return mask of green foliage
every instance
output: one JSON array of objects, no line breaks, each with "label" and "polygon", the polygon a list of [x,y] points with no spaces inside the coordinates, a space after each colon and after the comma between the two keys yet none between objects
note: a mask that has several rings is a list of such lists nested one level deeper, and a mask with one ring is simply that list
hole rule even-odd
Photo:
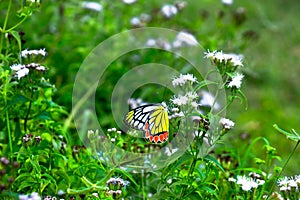
[{"label": "green foliage", "polygon": [[[238,148],[223,144],[230,136],[231,125],[221,123],[217,115],[226,109],[231,111],[238,101],[248,106],[247,98],[239,86],[229,86],[240,72],[246,73],[254,86],[257,81],[266,85],[261,104],[270,113],[266,116],[250,110],[250,115],[240,117],[240,121],[244,122],[255,117],[263,123],[267,120],[272,123],[280,118],[289,122],[278,102],[270,102],[274,96],[280,96],[278,85],[274,95],[270,90],[277,78],[269,74],[264,78],[256,78],[256,70],[242,68],[230,58],[225,62],[214,54],[210,56],[206,55],[221,75],[221,82],[209,81],[204,78],[194,83],[190,82],[181,88],[183,93],[195,92],[199,93],[211,86],[226,90],[227,97],[226,104],[218,113],[214,112],[215,102],[202,111],[192,106],[192,102],[199,102],[199,97],[188,101],[186,105],[177,106],[185,115],[170,119],[170,133],[185,134],[189,133],[195,135],[184,154],[161,169],[151,172],[134,173],[126,168],[106,166],[97,156],[99,144],[105,140],[97,131],[90,131],[86,134],[91,143],[91,149],[83,146],[72,121],[72,90],[75,76],[83,60],[94,46],[111,36],[125,30],[140,27],[166,27],[181,31],[185,30],[194,35],[205,49],[221,49],[225,52],[248,53],[263,35],[254,24],[258,19],[252,14],[257,8],[257,3],[236,2],[232,5],[224,5],[217,1],[186,2],[181,10],[177,3],[178,14],[171,18],[164,17],[159,9],[167,2],[142,0],[132,5],[127,5],[120,1],[101,1],[102,10],[98,11],[83,7],[83,1],[25,1],[9,0],[0,2],[0,34],[0,199],[18,199],[21,194],[44,197],[48,196],[66,199],[237,199],[250,199],[279,198],[277,191],[286,198],[299,199],[299,182],[297,187],[286,185],[291,190],[283,190],[275,186],[299,144],[299,134],[294,130],[287,132],[275,125],[275,129],[297,143],[286,162],[281,166],[282,159],[277,152],[277,147],[273,146],[267,136],[233,140]],[[111,96],[114,86],[120,78],[134,66],[154,62],[171,66],[183,74],[196,72],[186,60],[174,57],[171,53],[155,49],[148,49],[136,52],[131,52],[118,58],[104,74],[96,95],[96,110],[104,113],[99,119],[104,128],[110,128],[115,126],[110,106]],[[168,143],[157,145],[147,143],[143,140],[115,131],[107,131],[107,138],[117,146],[132,152],[147,153],[166,146]],[[167,100],[170,107],[176,107],[170,91],[150,85],[136,91],[132,96],[152,102]],[[197,117],[196,124],[188,124],[183,131],[179,129],[179,124],[186,122],[191,116]],[[276,29],[266,16],[260,16],[262,23],[271,31]],[[137,25],[129,24],[133,16],[144,17],[148,15],[150,19],[146,19]],[[250,102],[257,95],[250,87]],[[258,126],[262,132],[270,129],[266,126]],[[248,185],[238,180],[257,185],[247,189]],[[287,180],[300,181],[298,177],[291,177]],[[212,126],[218,127],[212,133],[208,132]],[[113,152],[104,152],[104,156],[108,158]],[[247,65],[255,65],[257,61],[250,61]],[[249,132],[254,127],[248,124]],[[248,56],[262,56],[249,53]],[[217,71],[211,70],[207,76]],[[264,60],[260,65],[267,65]],[[290,97],[296,102],[298,98]],[[171,135],[170,140],[177,138]]]}]

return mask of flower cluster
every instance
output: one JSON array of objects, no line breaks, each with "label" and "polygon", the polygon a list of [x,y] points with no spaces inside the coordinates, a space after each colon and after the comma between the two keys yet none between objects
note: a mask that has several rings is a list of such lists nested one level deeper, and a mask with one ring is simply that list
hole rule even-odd
[{"label": "flower cluster", "polygon": [[34,192],[29,195],[22,195],[24,194],[19,195],[19,200],[41,200],[41,198],[38,193]]},{"label": "flower cluster", "polygon": [[229,63],[234,66],[236,67],[243,66],[242,59],[243,61],[243,55],[240,55],[232,53],[224,53],[221,51],[212,51],[211,53],[209,49],[205,54],[204,58],[208,58],[212,60],[216,63],[228,64]]},{"label": "flower cluster", "polygon": [[233,4],[233,0],[222,0],[222,3],[226,5],[230,5]]},{"label": "flower cluster", "polygon": [[130,22],[131,26],[136,27],[142,27],[146,25],[146,23],[147,23],[151,20],[151,16],[148,14],[143,13],[139,16],[138,16],[131,18]]},{"label": "flower cluster", "polygon": [[[111,128],[107,129],[107,132],[110,133],[116,133],[120,135],[122,132],[121,131],[116,129],[117,128]],[[111,142],[115,142],[118,135],[114,135],[114,138],[112,134],[110,134],[110,140]]]},{"label": "flower cluster", "polygon": [[103,10],[103,6],[100,4],[96,2],[82,2],[82,6],[81,4],[82,8],[84,8],[90,10],[99,12]]},{"label": "flower cluster", "polygon": [[174,16],[178,13],[178,10],[176,6],[175,5],[167,4],[165,5],[161,8],[162,15],[163,14],[166,18],[170,18]]},{"label": "flower cluster", "polygon": [[134,99],[136,98],[129,98],[127,102],[131,109],[134,109],[138,107],[144,105],[149,103],[145,102],[140,98]]},{"label": "flower cluster", "polygon": [[128,4],[132,4],[136,2],[136,0],[123,0],[123,3]]},{"label": "flower cluster", "polygon": [[233,182],[240,186],[241,187],[243,191],[252,191],[250,190],[255,189],[264,184],[266,182],[260,177],[262,176],[256,173],[251,172],[250,174],[249,172],[249,176],[244,175],[242,176],[238,175],[236,179],[231,177],[227,180],[230,182]]},{"label": "flower cluster", "polygon": [[36,56],[40,55],[44,57],[46,56],[47,52],[45,51],[45,47],[44,49],[34,50],[30,50],[26,49],[21,52],[21,57],[26,58],[29,56]]},{"label": "flower cluster", "polygon": [[[10,66],[11,70],[15,71],[14,72],[14,76],[18,78],[18,80],[28,75],[31,70],[34,72],[34,71],[43,72],[47,70],[47,68],[46,67],[42,65],[37,63],[32,62],[28,64],[14,64]],[[21,57],[30,59],[39,55],[43,56],[43,57],[47,54],[45,50],[46,49],[34,50],[26,50],[28,49],[21,51]]]},{"label": "flower cluster", "polygon": [[220,124],[222,125],[225,130],[229,130],[236,124],[234,122],[230,120],[225,118],[221,118],[220,120]]},{"label": "flower cluster", "polygon": [[181,47],[185,45],[190,46],[194,46],[198,45],[198,41],[197,40],[192,34],[182,31],[178,33],[173,43],[173,47],[176,48],[177,48]]},{"label": "flower cluster", "polygon": [[198,42],[196,38],[191,34],[184,31],[180,31],[176,36],[176,38],[172,41],[167,41],[163,39],[158,38],[158,39],[149,38],[146,42],[146,46],[151,47],[157,47],[166,50],[171,50],[173,47],[174,49],[175,50],[179,50],[177,49],[186,46],[194,46],[198,45]]},{"label": "flower cluster", "polygon": [[109,189],[106,193],[106,195],[115,197],[120,197],[122,194],[122,189],[127,187],[128,186],[130,182],[122,179],[123,178],[117,177],[118,178],[113,177],[109,179],[106,183],[106,184]]},{"label": "flower cluster", "polygon": [[45,200],[57,200],[57,198],[53,196],[53,197],[49,195],[46,196],[42,199]]},{"label": "flower cluster", "polygon": [[228,84],[227,86],[231,88],[235,88],[239,89],[241,86],[242,80],[244,76],[243,74],[236,73],[231,79],[231,80]]},{"label": "flower cluster", "polygon": [[299,190],[300,186],[300,175],[297,175],[293,177],[286,177],[279,179],[277,183],[279,188],[280,188],[280,191],[285,191],[289,192],[290,191],[294,191],[292,190],[300,192]]},{"label": "flower cluster", "polygon": [[22,138],[23,145],[24,144],[28,145],[33,143],[34,142],[37,144],[39,144],[42,140],[41,136],[37,136],[33,137],[33,134],[29,133],[25,134]]},{"label": "flower cluster", "polygon": [[174,78],[172,82],[172,84],[174,87],[177,86],[182,86],[189,82],[192,83],[197,82],[197,78],[192,75],[193,74],[184,74],[186,75],[180,74],[179,77]]}]

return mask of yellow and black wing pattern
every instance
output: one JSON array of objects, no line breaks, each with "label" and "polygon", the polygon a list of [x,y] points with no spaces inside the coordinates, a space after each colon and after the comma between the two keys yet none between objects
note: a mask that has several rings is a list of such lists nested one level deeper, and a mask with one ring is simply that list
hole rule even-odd
[{"label": "yellow and black wing pattern", "polygon": [[160,142],[164,142],[168,140],[169,130],[169,125],[168,112],[166,108],[164,106],[160,105],[152,104],[147,104],[149,105],[144,105],[136,108],[130,111],[126,114],[124,118],[124,122],[130,127],[134,129],[141,130],[145,132],[145,138],[152,142],[156,143]]}]

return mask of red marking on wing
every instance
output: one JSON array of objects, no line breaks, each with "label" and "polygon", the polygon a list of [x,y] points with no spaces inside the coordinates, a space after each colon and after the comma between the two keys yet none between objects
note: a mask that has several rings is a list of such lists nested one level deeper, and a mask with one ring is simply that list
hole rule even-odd
[{"label": "red marking on wing", "polygon": [[161,142],[164,142],[168,140],[168,136],[169,132],[168,131],[164,132],[161,133],[161,134],[153,136],[147,131],[146,133],[146,137],[148,133],[149,135],[150,136],[146,139],[150,139],[148,140],[155,143]]}]

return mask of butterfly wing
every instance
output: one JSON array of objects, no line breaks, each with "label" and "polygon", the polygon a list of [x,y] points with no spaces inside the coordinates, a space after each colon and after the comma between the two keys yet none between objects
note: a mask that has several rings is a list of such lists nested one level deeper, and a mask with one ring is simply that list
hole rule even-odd
[{"label": "butterfly wing", "polygon": [[150,114],[149,119],[147,126],[148,126],[148,130],[146,130],[146,138],[148,138],[151,142],[155,142],[155,143],[159,142],[163,142],[167,141],[169,132],[169,126],[168,113],[166,109],[162,106],[158,106],[157,109]]},{"label": "butterfly wing", "polygon": [[148,139],[152,142],[163,142],[167,140],[168,138],[169,125],[168,114],[167,110],[162,106],[161,105],[149,104],[150,105],[146,105],[138,107],[133,110],[132,110],[126,114],[124,118],[124,122],[130,127],[135,129],[144,131],[146,139]]},{"label": "butterfly wing", "polygon": [[146,105],[138,107],[132,110],[125,115],[124,120],[125,124],[134,129],[145,131],[145,127],[146,123],[149,119],[150,114],[154,111],[157,106],[152,104],[148,104],[150,105]]}]

